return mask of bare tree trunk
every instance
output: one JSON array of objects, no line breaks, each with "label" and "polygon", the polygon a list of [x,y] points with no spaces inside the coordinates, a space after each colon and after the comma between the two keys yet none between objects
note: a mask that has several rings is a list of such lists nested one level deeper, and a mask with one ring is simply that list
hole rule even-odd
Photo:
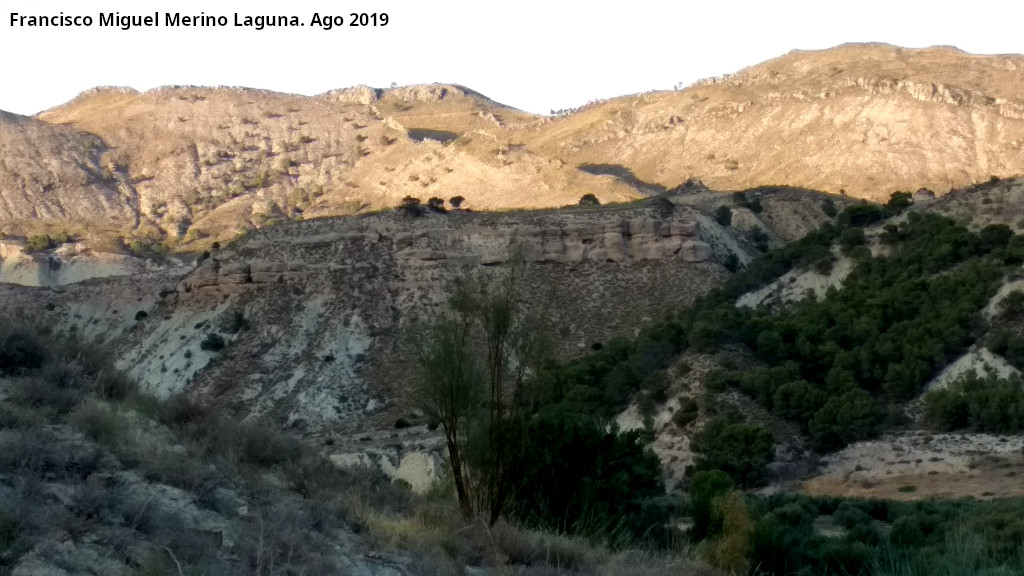
[{"label": "bare tree trunk", "polygon": [[474,515],[471,497],[464,475],[464,466],[458,441],[453,437],[446,433],[447,442],[449,453],[449,459],[461,513],[467,519],[472,519]]}]

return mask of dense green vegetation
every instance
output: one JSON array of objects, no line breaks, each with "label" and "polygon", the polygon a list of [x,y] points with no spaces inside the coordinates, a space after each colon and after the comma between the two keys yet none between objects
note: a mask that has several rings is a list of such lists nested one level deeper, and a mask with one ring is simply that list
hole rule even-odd
[{"label": "dense green vegetation", "polygon": [[414,393],[419,406],[440,425],[447,446],[450,474],[462,515],[468,519],[480,517],[493,526],[501,516],[512,517],[525,524],[564,533],[580,534],[602,540],[665,542],[666,507],[653,505],[664,493],[660,463],[635,432],[619,433],[606,419],[566,409],[566,405],[539,397],[525,372],[543,361],[546,346],[533,320],[524,316],[515,268],[507,276],[464,278],[453,296],[449,313],[436,320],[418,341],[419,385]]},{"label": "dense green vegetation", "polygon": [[[706,381],[712,392],[735,388],[780,418],[796,424],[819,451],[833,450],[902,423],[904,402],[918,395],[933,376],[985,333],[981,312],[1003,280],[1024,263],[1024,240],[1002,225],[991,225],[975,233],[949,218],[914,211],[868,235],[863,228],[883,223],[910,205],[909,195],[898,195],[886,206],[861,204],[848,207],[816,232],[753,261],[720,289],[631,340],[612,340],[591,356],[543,370],[537,380],[541,404],[606,421],[633,400],[663,397],[667,370],[684,350],[714,353],[727,349],[731,361]],[[758,485],[773,454],[772,433],[733,414],[711,419],[692,443],[698,456],[689,489],[690,538],[704,542],[706,559],[725,571],[765,574],[928,574],[944,563],[955,574],[1015,574],[1024,571],[1022,501],[984,503],[971,501],[904,503],[854,501],[783,496],[749,498],[745,507],[733,496],[735,488]],[[1024,430],[1024,395],[1020,382],[974,376],[927,396],[926,414],[936,428],[1002,432]],[[837,251],[854,261],[841,290],[832,289],[779,309],[737,308],[736,299],[795,268],[831,272]],[[988,341],[991,348],[1024,366],[1024,340],[1009,328],[999,328]],[[1024,314],[1024,295],[1012,295],[1001,304],[999,322],[1010,326]],[[696,417],[696,404],[691,398],[677,425],[686,426]],[[815,523],[837,524],[833,531],[821,531]],[[879,243],[871,249],[869,238],[877,234]]]},{"label": "dense green vegetation", "polygon": [[523,452],[516,466],[521,473],[511,510],[513,516],[527,523],[564,533],[571,533],[638,541],[664,542],[663,524],[667,521],[667,510],[657,505],[665,490],[661,477],[661,467],[657,456],[645,448],[638,432],[616,433],[587,421],[560,415],[547,415],[530,420],[524,438],[530,449]]},{"label": "dense green vegetation", "polygon": [[1003,379],[993,376],[982,377],[972,372],[951,383],[948,387],[931,391],[925,397],[925,414],[929,423],[937,429],[946,431],[967,429],[978,432],[1017,434],[1024,430],[1024,381],[1018,376],[1008,379]]},{"label": "dense green vegetation", "polygon": [[[923,385],[942,367],[981,335],[980,311],[994,293],[1004,275],[1024,261],[1024,240],[1002,225],[988,226],[977,234],[942,216],[911,212],[898,224],[886,224],[881,236],[883,254],[871,256],[862,227],[898,213],[909,200],[899,195],[886,207],[865,204],[850,206],[838,216],[836,225],[828,224],[802,239],[755,260],[724,287],[700,300],[694,307],[644,333],[636,341],[612,341],[596,354],[551,370],[541,376],[548,401],[566,404],[577,411],[608,416],[622,409],[635,393],[649,390],[674,357],[687,348],[713,352],[727,346],[756,360],[752,367],[723,374],[716,382],[744,392],[781,418],[797,423],[820,450],[834,450],[852,441],[867,438],[899,420],[899,405],[921,392]],[[818,294],[780,310],[736,308],[736,298],[794,268],[807,267],[828,271],[835,257],[831,248],[836,241],[855,259],[854,269],[844,281],[843,289]]]},{"label": "dense green vegetation", "polygon": [[757,486],[765,480],[764,467],[774,459],[774,439],[771,433],[761,427],[739,423],[733,423],[723,417],[711,419],[692,441],[692,449],[698,453],[695,464],[696,470],[703,471],[714,470],[724,472],[744,487]]},{"label": "dense green vegetation", "polygon": [[65,232],[59,232],[52,236],[48,235],[33,235],[26,238],[25,252],[36,252],[53,248],[70,241],[70,236]]},{"label": "dense green vegetation", "polygon": [[[1024,500],[1009,500],[982,502],[973,500],[902,502],[874,500],[867,501],[831,498],[812,498],[795,495],[779,495],[766,498],[751,498],[749,507],[756,522],[750,549],[750,562],[764,574],[812,574],[816,575],[879,574],[1024,574],[1024,555],[1020,546],[1024,539]],[[836,526],[826,534],[815,528],[815,524],[821,522]]]}]

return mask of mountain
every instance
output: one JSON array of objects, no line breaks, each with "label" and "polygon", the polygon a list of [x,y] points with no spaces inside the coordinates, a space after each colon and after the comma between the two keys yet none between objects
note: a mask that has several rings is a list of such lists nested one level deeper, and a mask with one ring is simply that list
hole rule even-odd
[{"label": "mountain", "polygon": [[[593,193],[603,201],[622,201],[639,197],[634,188],[613,179],[587,174],[558,161],[536,155],[509,141],[505,121],[517,125],[536,119],[493,103],[468,90],[452,86],[420,86],[382,92],[367,88],[334,91],[314,98],[246,89],[172,87],[141,93],[128,89],[107,88],[90,91],[65,105],[39,114],[39,119],[71,132],[95,134],[108,148],[100,160],[115,174],[122,174],[133,194],[141,222],[132,235],[156,239],[172,237],[194,247],[231,239],[246,230],[292,219],[341,215],[393,206],[406,197],[466,197],[465,206],[477,210],[556,207],[577,202],[584,193]],[[59,154],[50,161],[61,163]]]},{"label": "mountain", "polygon": [[548,208],[574,204],[587,192],[604,202],[625,201],[662,193],[694,178],[717,190],[739,190],[768,185],[786,185],[881,201],[895,191],[927,188],[938,194],[1024,171],[1021,148],[1024,143],[1024,56],[976,56],[950,48],[906,49],[880,44],[853,44],[820,51],[797,51],[727,76],[706,80],[682,90],[646,93],[599,102],[558,117],[535,116],[504,105],[462,86],[439,84],[380,89],[361,86],[310,97],[239,88],[166,87],[142,93],[123,88],[96,88],[33,119],[4,114],[0,120],[0,144],[7,160],[0,168],[0,231],[21,235],[54,231],[155,244],[177,251],[196,251],[268,224],[304,218],[344,215],[395,206],[408,196],[420,199],[463,197],[471,210]]},{"label": "mountain", "polygon": [[[454,574],[533,570],[604,574],[706,573],[688,563],[698,553],[721,573],[872,572],[895,548],[913,567],[953,561],[954,525],[976,534],[974,564],[990,573],[1019,565],[1024,397],[1019,376],[1024,367],[1024,178],[998,178],[1019,172],[1021,57],[968,55],[951,49],[904,50],[882,45],[853,45],[820,52],[800,52],[683,90],[621,97],[553,118],[528,115],[458,85],[342,89],[311,97],[233,88],[96,89],[35,118],[0,114],[0,418],[0,571],[21,574],[261,573]],[[449,444],[429,406],[415,402],[425,337],[467,281],[495,282],[512,276],[520,292],[514,307],[544,339],[544,353],[504,364],[528,372],[522,432],[531,474],[550,474],[530,491],[519,488],[504,519],[488,529],[460,517],[442,477]],[[636,505],[644,554],[611,555],[550,529],[533,534],[517,503],[550,502],[563,482],[597,479],[586,505]],[[616,446],[643,457],[644,502],[631,499]],[[416,199],[465,197],[461,209],[406,201]],[[597,472],[561,472],[558,464],[588,460]],[[713,515],[724,515],[718,534],[702,534]],[[572,444],[586,432],[614,443]],[[679,557],[679,541],[707,539]],[[486,327],[475,324],[467,340],[485,340]],[[594,528],[588,521],[564,527],[566,534]],[[919,191],[873,204],[898,189]]]},{"label": "mountain", "polygon": [[786,184],[881,201],[897,190],[914,191],[925,186],[938,194],[998,177],[1017,175],[1024,171],[1024,96],[1024,56],[979,56],[946,47],[907,49],[881,44],[853,44],[820,51],[796,51],[727,76],[705,80],[680,91],[644,93],[593,104],[555,121],[528,141],[528,148],[540,154],[556,156],[571,164],[605,166],[628,171],[638,180],[667,188],[695,176],[715,189],[740,189],[769,184]]}]

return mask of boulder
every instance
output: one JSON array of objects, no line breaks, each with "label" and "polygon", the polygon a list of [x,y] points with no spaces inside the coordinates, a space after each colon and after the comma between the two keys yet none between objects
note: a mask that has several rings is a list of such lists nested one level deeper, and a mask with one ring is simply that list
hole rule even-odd
[{"label": "boulder", "polygon": [[407,482],[415,494],[422,494],[428,491],[439,479],[442,473],[442,465],[440,459],[433,453],[414,452],[403,455],[392,481],[401,480]]}]

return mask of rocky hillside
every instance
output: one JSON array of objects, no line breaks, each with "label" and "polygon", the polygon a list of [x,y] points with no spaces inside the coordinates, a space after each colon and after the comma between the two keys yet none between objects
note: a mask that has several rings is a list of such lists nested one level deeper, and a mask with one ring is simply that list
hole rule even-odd
[{"label": "rocky hillside", "polygon": [[741,189],[768,184],[787,184],[882,201],[896,190],[913,191],[924,186],[940,194],[990,179],[1020,174],[1023,170],[1021,148],[1024,143],[1024,56],[975,56],[952,48],[906,49],[881,44],[854,44],[821,51],[797,51],[729,75],[700,82],[682,91],[647,93],[594,104],[552,123],[527,142],[530,149],[578,165],[596,165],[592,170],[628,172],[631,178],[653,185],[670,187],[689,177],[698,177],[716,189]]},{"label": "rocky hillside", "polygon": [[0,221],[3,230],[8,232],[24,228],[41,229],[55,228],[64,229],[73,221],[75,228],[85,228],[91,225],[132,228],[137,222],[136,204],[131,188],[123,180],[122,175],[106,169],[103,159],[109,148],[100,138],[69,127],[57,126],[37,120],[0,111]]},{"label": "rocky hillside", "polygon": [[1024,129],[1024,58],[1017,56],[975,56],[948,47],[914,50],[871,44],[789,54],[724,77],[704,81],[682,90],[628,96],[594,104],[555,118],[531,115],[497,103],[469,89],[453,85],[419,85],[383,90],[362,86],[310,97],[236,88],[167,87],[143,93],[121,88],[97,88],[33,119],[7,115],[0,116],[0,195],[0,231],[19,236],[59,231],[181,251],[199,251],[251,229],[295,219],[348,214],[395,206],[405,197],[449,199],[460,195],[471,210],[548,208],[574,204],[587,192],[604,202],[629,200],[663,192],[695,178],[718,190],[737,190],[769,185],[788,185],[883,201],[895,190],[931,189],[938,195],[997,177],[1020,175]]},{"label": "rocky hillside", "polygon": [[[764,248],[758,242],[778,243],[813,228],[828,218],[822,195],[798,190],[779,190],[748,195],[759,207],[757,213],[730,200],[736,225],[721,226],[705,204],[716,195],[696,189],[667,199],[614,206],[498,214],[396,210],[364,216],[290,223],[258,230],[194,264],[180,260],[151,261],[62,248],[26,256],[9,244],[0,266],[0,279],[24,286],[0,285],[0,299],[5,307],[29,311],[68,330],[107,341],[116,347],[122,364],[144,389],[162,396],[184,391],[213,400],[245,416],[265,415],[304,431],[339,425],[350,429],[370,423],[390,426],[401,413],[410,372],[411,337],[419,323],[444,308],[456,279],[521,266],[531,311],[545,318],[562,357],[578,355],[616,335],[626,335],[689,303],[727,278],[726,264],[746,262]],[[755,227],[763,231],[763,238],[751,234]]]},{"label": "rocky hillside", "polygon": [[[120,176],[135,200],[130,205],[139,214],[139,226],[127,234],[158,240],[168,237],[193,248],[233,238],[247,230],[294,219],[347,214],[393,206],[406,196],[421,198],[463,196],[467,207],[475,210],[555,207],[576,203],[584,193],[593,193],[602,201],[621,201],[639,197],[633,188],[612,178],[592,175],[509,143],[505,122],[522,122],[528,115],[505,109],[465,89],[445,85],[396,89],[384,94],[368,88],[335,91],[314,98],[247,89],[165,88],[141,94],[129,89],[108,88],[89,91],[67,104],[39,115],[46,123],[69,125],[68,134],[88,132],[101,150],[94,159],[99,171]],[[22,204],[31,205],[43,189],[38,186],[23,193]],[[14,233],[26,227],[4,223]],[[61,153],[47,156],[59,165]],[[79,228],[73,217],[68,226]]]}]

